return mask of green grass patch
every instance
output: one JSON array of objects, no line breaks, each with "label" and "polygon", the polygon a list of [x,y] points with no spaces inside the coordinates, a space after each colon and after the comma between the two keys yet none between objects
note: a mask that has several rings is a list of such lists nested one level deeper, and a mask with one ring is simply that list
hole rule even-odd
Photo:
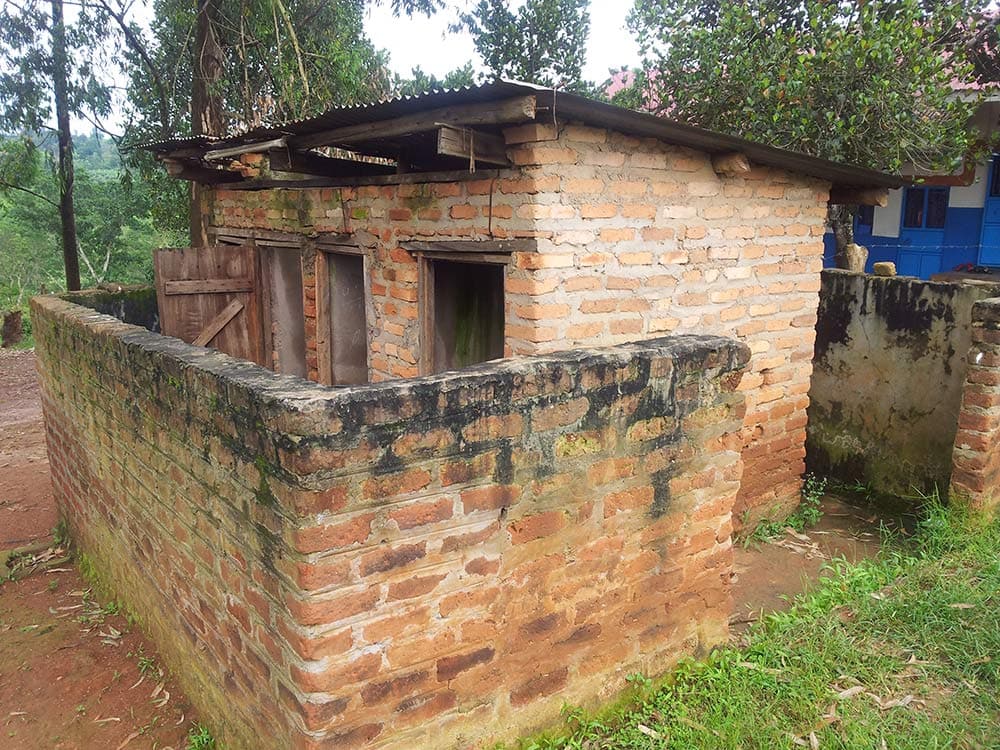
[{"label": "green grass patch", "polygon": [[766,520],[759,522],[752,533],[744,540],[746,544],[764,543],[782,535],[786,528],[792,528],[796,533],[813,526],[822,518],[821,501],[827,486],[827,480],[810,474],[806,476],[802,487],[800,503],[796,510],[784,519],[776,521]]},{"label": "green grass patch", "polygon": [[720,648],[703,661],[684,661],[658,686],[650,685],[643,696],[593,717],[568,708],[565,732],[520,741],[522,750],[662,748],[764,749],[797,747],[914,749],[1000,748],[1000,523],[985,524],[933,503],[913,538],[901,550],[898,545],[875,560],[851,565],[836,561],[813,591],[799,598],[789,611],[770,615],[748,632],[745,648]]},{"label": "green grass patch", "polygon": [[217,745],[215,739],[207,727],[199,723],[197,723],[192,726],[186,739],[186,743],[185,750],[217,750]]}]

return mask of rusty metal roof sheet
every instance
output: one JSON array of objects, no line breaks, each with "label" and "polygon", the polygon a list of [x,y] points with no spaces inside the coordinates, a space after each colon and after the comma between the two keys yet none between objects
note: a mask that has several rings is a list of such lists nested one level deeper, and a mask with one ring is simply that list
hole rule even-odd
[{"label": "rusty metal roof sheet", "polygon": [[141,144],[134,147],[165,154],[181,148],[227,148],[294,135],[306,135],[326,130],[392,119],[446,106],[481,103],[533,94],[538,97],[538,107],[545,119],[561,117],[639,137],[649,137],[712,154],[737,151],[743,153],[754,163],[778,168],[826,180],[841,187],[892,188],[904,184],[900,177],[875,170],[831,161],[684,124],[659,116],[627,109],[574,94],[516,81],[499,80],[481,85],[430,91],[419,95],[394,98],[366,104],[335,107],[318,116],[269,127],[259,127],[222,138],[188,137]]}]

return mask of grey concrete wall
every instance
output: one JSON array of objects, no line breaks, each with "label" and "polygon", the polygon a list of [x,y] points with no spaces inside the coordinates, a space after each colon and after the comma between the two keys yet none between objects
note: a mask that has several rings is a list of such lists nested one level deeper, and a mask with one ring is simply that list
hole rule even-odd
[{"label": "grey concrete wall", "polygon": [[808,415],[807,464],[809,470],[849,482],[861,481],[878,491],[899,496],[936,487],[946,490],[951,473],[953,448],[966,373],[966,355],[971,344],[971,315],[974,302],[1000,294],[1000,284],[966,283],[930,283],[907,277],[883,278],[837,270],[823,271]]}]

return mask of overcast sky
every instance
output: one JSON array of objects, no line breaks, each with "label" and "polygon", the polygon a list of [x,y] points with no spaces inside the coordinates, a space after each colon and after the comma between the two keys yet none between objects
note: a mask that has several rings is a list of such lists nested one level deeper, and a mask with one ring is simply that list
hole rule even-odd
[{"label": "overcast sky", "polygon": [[[388,50],[390,54],[390,67],[402,76],[408,76],[413,68],[419,66],[425,73],[441,76],[471,60],[480,70],[481,64],[468,33],[454,34],[448,32],[448,24],[454,20],[455,12],[450,6],[432,17],[394,18],[386,2],[367,11],[366,29],[375,47]],[[625,27],[625,16],[632,3],[621,0],[591,0],[591,29],[584,78],[600,83],[607,79],[609,68],[638,64],[639,55],[637,46]],[[517,7],[520,2],[511,2],[511,7]]]}]

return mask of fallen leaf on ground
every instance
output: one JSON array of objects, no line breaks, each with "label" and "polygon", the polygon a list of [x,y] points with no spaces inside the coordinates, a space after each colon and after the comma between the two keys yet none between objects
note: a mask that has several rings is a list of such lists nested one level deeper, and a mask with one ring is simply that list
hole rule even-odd
[{"label": "fallen leaf on ground", "polygon": [[636,725],[639,732],[645,735],[655,739],[661,739],[662,735],[658,732],[640,723]]},{"label": "fallen leaf on ground", "polygon": [[866,688],[862,685],[858,685],[842,690],[837,693],[837,698],[841,700],[845,700],[858,695],[864,692]]},{"label": "fallen leaf on ground", "polygon": [[125,747],[134,739],[140,736],[141,732],[139,731],[135,731],[126,737],[122,742],[115,750],[121,750]]}]

